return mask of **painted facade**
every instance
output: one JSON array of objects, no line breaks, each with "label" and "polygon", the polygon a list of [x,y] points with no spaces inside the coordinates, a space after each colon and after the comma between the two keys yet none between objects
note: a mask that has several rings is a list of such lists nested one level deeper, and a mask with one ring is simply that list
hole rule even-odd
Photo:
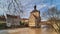
[{"label": "painted facade", "polygon": [[36,8],[36,4],[34,7],[34,10],[30,13],[29,22],[29,26],[37,26],[35,27],[39,26],[39,24],[41,20],[40,15],[40,10],[39,12]]}]

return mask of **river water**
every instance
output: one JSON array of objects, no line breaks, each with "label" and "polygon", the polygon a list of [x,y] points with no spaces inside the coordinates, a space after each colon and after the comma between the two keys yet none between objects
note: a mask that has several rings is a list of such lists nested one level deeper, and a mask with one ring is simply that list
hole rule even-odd
[{"label": "river water", "polygon": [[49,28],[16,28],[18,29],[14,29],[4,30],[0,30],[0,34],[58,34],[53,30],[55,29]]}]

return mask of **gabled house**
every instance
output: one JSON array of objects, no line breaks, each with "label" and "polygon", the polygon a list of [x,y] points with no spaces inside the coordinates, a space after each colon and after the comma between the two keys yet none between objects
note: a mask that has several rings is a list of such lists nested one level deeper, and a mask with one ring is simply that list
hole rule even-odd
[{"label": "gabled house", "polygon": [[18,16],[11,15],[7,14],[7,17],[6,22],[8,27],[15,26],[19,26],[20,24],[20,17]]}]

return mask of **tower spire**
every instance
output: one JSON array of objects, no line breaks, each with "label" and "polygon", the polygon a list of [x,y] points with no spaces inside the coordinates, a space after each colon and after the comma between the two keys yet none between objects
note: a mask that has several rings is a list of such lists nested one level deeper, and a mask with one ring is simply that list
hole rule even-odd
[{"label": "tower spire", "polygon": [[36,10],[36,4],[34,7],[34,10]]}]

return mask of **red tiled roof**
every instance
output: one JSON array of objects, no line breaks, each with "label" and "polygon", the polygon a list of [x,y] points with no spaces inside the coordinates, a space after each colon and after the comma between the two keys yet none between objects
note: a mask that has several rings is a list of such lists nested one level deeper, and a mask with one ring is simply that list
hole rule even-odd
[{"label": "red tiled roof", "polygon": [[7,17],[16,18],[18,18],[18,16],[11,15],[7,14]]},{"label": "red tiled roof", "polygon": [[26,18],[21,18],[21,20],[29,20]]}]

